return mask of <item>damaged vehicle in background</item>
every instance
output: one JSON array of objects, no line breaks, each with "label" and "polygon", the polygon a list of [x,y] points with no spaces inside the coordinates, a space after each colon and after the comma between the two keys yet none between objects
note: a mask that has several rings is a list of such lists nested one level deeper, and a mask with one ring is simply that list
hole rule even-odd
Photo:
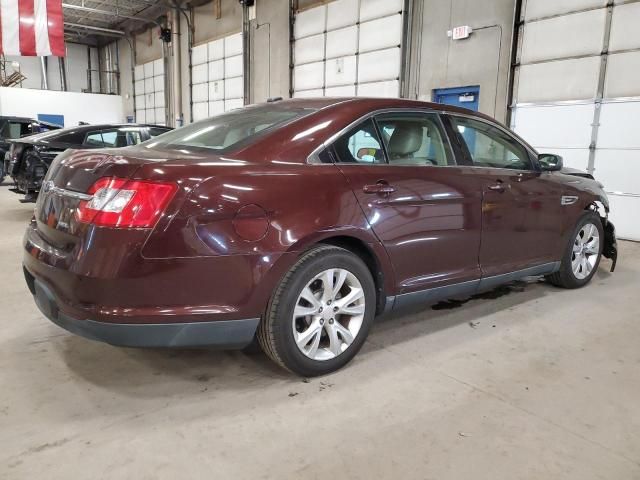
[{"label": "damaged vehicle in background", "polygon": [[13,179],[15,186],[11,190],[24,196],[21,202],[35,202],[43,180],[54,158],[60,153],[68,149],[78,149],[117,148],[135,145],[172,130],[168,127],[153,125],[123,124],[121,125],[83,125],[39,134],[11,141],[11,145],[4,161],[4,171]]},{"label": "damaged vehicle in background", "polygon": [[17,139],[39,133],[62,128],[58,125],[25,117],[7,116],[0,116],[0,185],[6,176],[6,170],[4,160],[10,148],[11,140]]}]

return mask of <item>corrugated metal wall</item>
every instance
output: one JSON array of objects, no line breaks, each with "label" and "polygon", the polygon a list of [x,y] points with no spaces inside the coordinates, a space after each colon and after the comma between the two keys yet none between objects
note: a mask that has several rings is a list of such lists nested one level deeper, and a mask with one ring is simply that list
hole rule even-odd
[{"label": "corrugated metal wall", "polygon": [[640,209],[640,124],[637,120],[640,116],[640,30],[637,26],[640,18],[640,2],[618,0],[610,4],[605,0],[524,0],[514,95],[515,107],[511,126],[539,150],[562,154],[567,166],[588,170],[604,184],[610,198],[612,210],[611,218],[616,224],[619,236],[640,241],[640,224],[637,213]]}]

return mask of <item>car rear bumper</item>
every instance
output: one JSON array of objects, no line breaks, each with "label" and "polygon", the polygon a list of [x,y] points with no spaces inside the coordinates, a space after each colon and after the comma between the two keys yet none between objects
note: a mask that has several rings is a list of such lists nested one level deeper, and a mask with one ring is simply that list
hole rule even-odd
[{"label": "car rear bumper", "polygon": [[70,332],[86,338],[118,346],[135,347],[193,347],[204,346],[231,349],[244,348],[252,342],[259,322],[259,318],[214,321],[133,324],[101,322],[89,319],[78,320],[59,310],[59,301],[49,287],[42,281],[36,278],[25,268],[25,277],[37,306],[46,317],[54,323]]}]

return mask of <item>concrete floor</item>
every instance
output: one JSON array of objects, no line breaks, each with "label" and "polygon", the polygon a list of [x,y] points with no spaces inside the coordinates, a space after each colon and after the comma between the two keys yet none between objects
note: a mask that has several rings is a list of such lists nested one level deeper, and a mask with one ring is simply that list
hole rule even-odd
[{"label": "concrete floor", "polygon": [[22,279],[20,238],[32,210],[4,187],[0,187],[0,283],[2,290],[0,345],[0,478],[95,479],[105,478],[166,479],[302,478],[503,479],[639,479],[640,475],[640,244],[622,242],[618,271],[611,276],[606,260],[591,285],[579,291],[563,291],[540,282],[520,283],[466,303],[443,305],[378,323],[363,350],[348,368],[327,377],[304,381],[274,367],[263,355],[234,352],[143,350],[117,348],[72,336],[44,319],[35,306]]}]

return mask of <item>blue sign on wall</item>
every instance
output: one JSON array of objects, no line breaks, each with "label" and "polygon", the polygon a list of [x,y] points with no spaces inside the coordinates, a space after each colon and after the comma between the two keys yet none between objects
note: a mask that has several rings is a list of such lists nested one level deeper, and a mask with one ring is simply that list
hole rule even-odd
[{"label": "blue sign on wall", "polygon": [[40,121],[51,123],[60,126],[60,127],[64,127],[64,115],[54,114],[38,114],[36,118]]},{"label": "blue sign on wall", "polygon": [[433,92],[433,102],[438,103],[456,106],[469,109],[474,111],[478,111],[479,105],[479,100],[480,86],[468,86],[466,87],[447,88],[439,89],[435,89]]}]

